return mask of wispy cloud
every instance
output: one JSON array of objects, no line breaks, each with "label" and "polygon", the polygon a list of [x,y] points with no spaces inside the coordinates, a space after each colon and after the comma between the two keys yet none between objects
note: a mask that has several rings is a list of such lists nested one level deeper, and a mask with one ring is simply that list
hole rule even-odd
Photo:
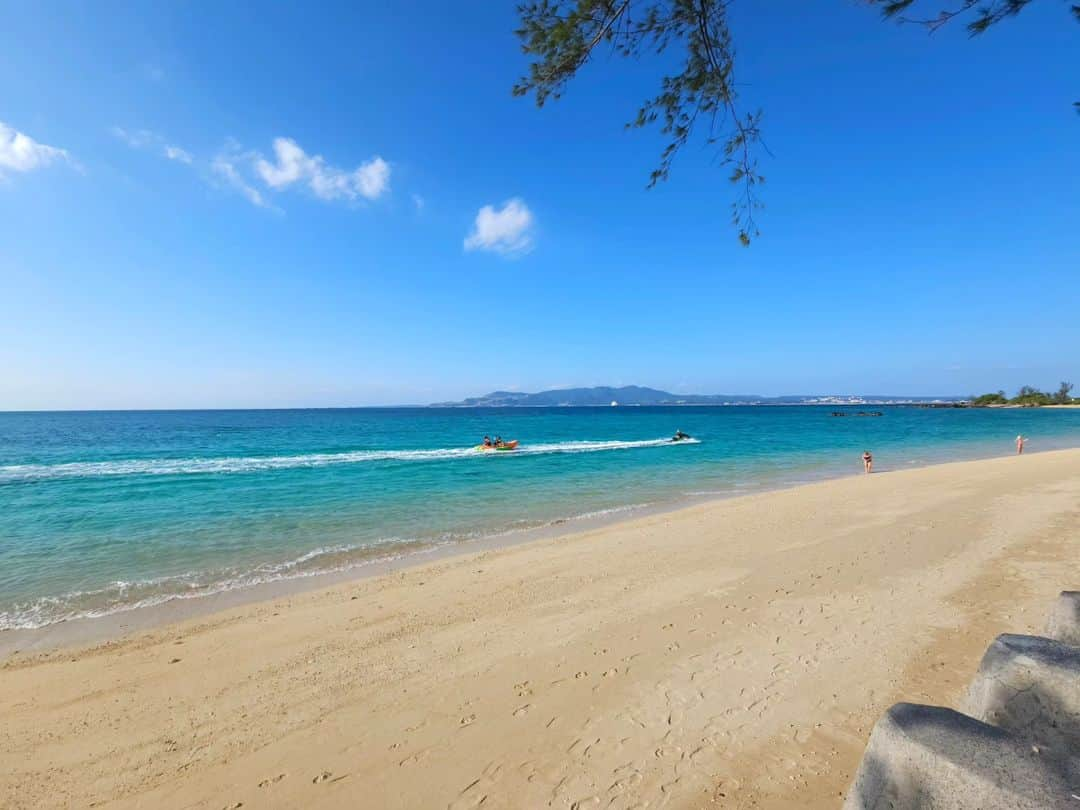
[{"label": "wispy cloud", "polygon": [[110,131],[114,136],[126,143],[129,147],[140,149],[145,148],[154,141],[154,134],[147,130],[130,131],[115,125]]},{"label": "wispy cloud", "polygon": [[177,161],[189,165],[193,163],[193,156],[184,149],[171,145],[164,146],[164,154],[168,159]]},{"label": "wispy cloud", "polygon": [[417,212],[421,212],[425,209],[426,201],[424,197],[418,194],[413,194],[412,199],[414,207]]},{"label": "wispy cloud", "polygon": [[214,175],[228,186],[237,191],[255,206],[266,208],[273,208],[264,195],[250,183],[242,172],[242,168],[251,163],[256,158],[252,153],[243,151],[238,143],[230,139],[226,144],[225,148],[215,156],[211,163],[211,169]]},{"label": "wispy cloud", "polygon": [[196,169],[210,184],[230,188],[258,207],[279,210],[271,202],[272,192],[282,192],[297,184],[306,186],[319,199],[330,201],[340,200],[353,201],[358,199],[375,200],[389,191],[391,168],[389,164],[378,155],[350,170],[345,170],[329,165],[322,156],[309,154],[292,139],[280,137],[273,140],[274,162],[269,161],[260,151],[248,149],[234,139],[226,139],[224,146],[210,159],[201,159],[158,133],[145,129],[130,130],[115,125],[111,131],[114,136],[133,149],[148,151]]},{"label": "wispy cloud", "polygon": [[533,232],[535,223],[534,216],[523,200],[519,198],[513,198],[504,203],[501,209],[497,209],[491,205],[483,206],[477,213],[472,231],[464,241],[464,248],[469,251],[482,250],[509,256],[524,254],[533,248],[534,241]]},{"label": "wispy cloud", "polygon": [[130,131],[115,125],[111,131],[113,135],[132,148],[142,150],[151,150],[168,159],[191,165],[194,160],[193,156],[182,148],[170,143],[161,135],[152,131],[144,129]]},{"label": "wispy cloud", "polygon": [[274,190],[282,190],[296,183],[306,184],[317,197],[327,201],[342,199],[354,200],[360,197],[370,200],[376,199],[388,190],[391,170],[389,164],[378,155],[350,170],[344,170],[328,165],[320,155],[310,155],[291,138],[279,137],[273,141],[275,163],[260,157],[255,164],[255,169],[265,184]]},{"label": "wispy cloud", "polygon": [[57,162],[71,162],[68,152],[63,149],[40,143],[0,121],[0,178],[6,171],[15,172],[28,172],[43,168]]}]

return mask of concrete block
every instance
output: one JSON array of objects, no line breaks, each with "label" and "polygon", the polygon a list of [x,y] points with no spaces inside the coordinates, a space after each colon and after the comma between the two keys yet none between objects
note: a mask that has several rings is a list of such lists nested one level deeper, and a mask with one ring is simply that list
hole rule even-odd
[{"label": "concrete block", "polygon": [[1080,647],[1041,637],[1005,634],[998,637],[989,647],[969,688],[965,711],[976,719],[1003,729],[1036,745],[1048,756],[1080,755]]},{"label": "concrete block", "polygon": [[1062,591],[1053,608],[1047,624],[1047,637],[1072,645],[1080,645],[1080,591]]},{"label": "concrete block", "polygon": [[1000,729],[945,708],[899,703],[890,708],[875,725],[861,764],[845,802],[845,810],[1037,810],[1076,810],[1080,805],[1080,775],[1070,762],[1050,763],[1033,749],[1032,745]]}]

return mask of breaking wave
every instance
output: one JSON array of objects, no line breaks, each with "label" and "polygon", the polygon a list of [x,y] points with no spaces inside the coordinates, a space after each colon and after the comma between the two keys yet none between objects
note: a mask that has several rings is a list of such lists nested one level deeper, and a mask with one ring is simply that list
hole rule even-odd
[{"label": "breaking wave", "polygon": [[638,511],[647,507],[650,503],[635,503],[577,514],[545,521],[525,522],[494,532],[481,531],[448,533],[430,539],[409,539],[393,537],[352,545],[347,544],[319,547],[288,560],[258,564],[247,568],[229,567],[128,581],[119,579],[101,587],[42,597],[0,608],[0,630],[33,630],[61,622],[97,618],[181,600],[190,600],[271,583],[323,576],[381,564],[386,564],[435,552],[441,548],[469,541],[509,536],[536,529]]}]

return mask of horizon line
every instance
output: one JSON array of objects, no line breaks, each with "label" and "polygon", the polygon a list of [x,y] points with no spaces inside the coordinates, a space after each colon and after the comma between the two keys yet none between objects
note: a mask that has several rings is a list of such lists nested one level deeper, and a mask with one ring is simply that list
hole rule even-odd
[{"label": "horizon line", "polygon": [[[0,414],[87,413],[217,412],[248,411],[320,411],[376,409],[442,409],[453,410],[474,409],[571,408],[611,408],[609,404],[555,405],[462,405],[447,401],[425,404],[344,405],[294,406],[120,407],[94,408],[38,408],[0,409]],[[898,396],[882,395],[834,394],[805,395],[808,398],[833,396],[838,397],[867,397],[894,400],[890,402],[838,403],[804,402],[772,403],[766,402],[686,403],[620,404],[619,407],[647,408],[652,407],[745,407],[757,405],[776,407],[796,407],[859,405],[875,404],[884,406],[909,404],[915,400],[934,400],[946,403],[956,403],[969,401],[969,397],[918,395]],[[761,400],[777,399],[804,395],[777,395],[769,397],[762,396]],[[687,394],[686,396],[720,396]],[[750,397],[754,395],[729,395]]]}]

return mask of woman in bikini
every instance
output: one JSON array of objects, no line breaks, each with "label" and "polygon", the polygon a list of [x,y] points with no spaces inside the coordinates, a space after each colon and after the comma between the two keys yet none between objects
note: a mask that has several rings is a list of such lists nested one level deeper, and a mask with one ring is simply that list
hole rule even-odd
[{"label": "woman in bikini", "polygon": [[872,471],[873,460],[872,455],[867,449],[863,454],[862,459],[864,463],[864,470],[866,474],[870,474]]}]

